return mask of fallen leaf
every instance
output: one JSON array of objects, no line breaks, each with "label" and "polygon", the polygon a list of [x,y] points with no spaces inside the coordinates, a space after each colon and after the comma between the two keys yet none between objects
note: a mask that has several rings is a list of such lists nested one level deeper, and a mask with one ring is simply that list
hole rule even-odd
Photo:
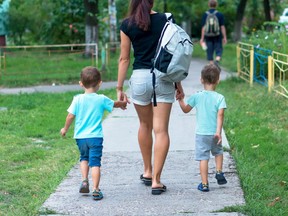
[{"label": "fallen leaf", "polygon": [[280,197],[276,197],[272,202],[267,205],[270,207],[271,207],[275,205],[276,203],[277,202],[281,200]]},{"label": "fallen leaf", "polygon": [[258,145],[253,145],[252,148],[258,148],[259,147],[259,143]]}]

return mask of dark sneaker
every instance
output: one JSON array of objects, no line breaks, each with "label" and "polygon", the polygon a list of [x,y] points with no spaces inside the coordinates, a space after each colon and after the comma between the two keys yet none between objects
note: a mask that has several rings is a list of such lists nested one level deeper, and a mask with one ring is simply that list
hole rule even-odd
[{"label": "dark sneaker", "polygon": [[203,192],[208,192],[209,190],[209,184],[207,183],[208,184],[204,184],[200,183],[198,186],[198,190],[202,191]]},{"label": "dark sneaker", "polygon": [[215,178],[217,179],[217,183],[220,185],[226,184],[227,182],[226,178],[224,177],[224,173],[222,172],[220,173],[216,173]]},{"label": "dark sneaker", "polygon": [[79,193],[89,193],[90,192],[89,189],[89,184],[88,179],[84,179],[86,180],[83,180],[80,186]]},{"label": "dark sneaker", "polygon": [[92,193],[93,199],[96,200],[101,200],[103,197],[103,195],[100,189],[99,190],[99,191],[94,190]]}]

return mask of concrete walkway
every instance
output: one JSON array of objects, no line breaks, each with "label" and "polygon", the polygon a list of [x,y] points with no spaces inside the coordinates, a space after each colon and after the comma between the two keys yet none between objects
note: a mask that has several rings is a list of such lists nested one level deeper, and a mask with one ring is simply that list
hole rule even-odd
[{"label": "concrete walkway", "polygon": [[[225,151],[224,158],[224,171],[229,184],[222,186],[218,185],[215,178],[215,164],[212,157],[209,164],[209,176],[210,192],[204,193],[197,190],[197,186],[200,182],[199,163],[194,160],[194,142],[196,118],[194,111],[184,115],[180,109],[177,101],[173,106],[170,123],[170,150],[166,160],[161,180],[167,187],[167,192],[159,196],[151,196],[151,189],[140,182],[139,177],[143,172],[141,155],[137,141],[138,120],[133,105],[128,106],[127,110],[116,109],[103,121],[104,135],[104,149],[102,161],[102,174],[100,186],[105,198],[100,201],[93,201],[91,194],[83,195],[78,193],[81,178],[79,164],[75,165],[55,191],[43,204],[42,209],[51,211],[58,215],[101,215],[106,216],[135,215],[139,216],[152,215],[161,215],[165,216],[176,215],[207,216],[213,215],[228,216],[241,215],[237,213],[214,212],[226,207],[245,204],[234,162],[229,153]],[[187,97],[193,93],[203,88],[200,82],[200,71],[207,62],[199,60],[192,60],[189,75],[182,83]],[[76,90],[79,86],[47,86],[20,90],[24,92],[35,92],[39,91],[56,92],[72,90]],[[114,87],[116,83],[105,83],[102,88]],[[225,148],[230,148],[223,130],[224,144]],[[225,79],[229,74],[222,70],[221,79]],[[8,90],[0,89],[0,93],[9,94]]]}]

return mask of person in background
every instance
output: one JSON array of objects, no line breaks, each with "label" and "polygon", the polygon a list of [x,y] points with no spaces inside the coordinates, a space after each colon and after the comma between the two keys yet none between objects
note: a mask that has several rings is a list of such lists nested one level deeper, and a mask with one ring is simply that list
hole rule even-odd
[{"label": "person in background", "polygon": [[204,90],[196,93],[189,97],[186,104],[183,98],[179,98],[179,105],[184,113],[189,113],[194,107],[196,110],[196,117],[197,123],[196,127],[195,158],[196,161],[200,161],[200,168],[201,182],[198,186],[198,190],[205,192],[209,192],[208,173],[208,164],[210,156],[210,151],[214,157],[215,155],[216,173],[215,177],[219,186],[228,183],[222,171],[223,161],[223,156],[222,137],[221,135],[224,118],[224,111],[226,108],[226,104],[224,96],[215,91],[219,82],[220,72],[219,68],[213,64],[208,64],[203,69],[201,73],[201,82],[204,86]]},{"label": "person in background", "polygon": [[[138,140],[142,156],[144,166],[144,170],[139,179],[147,186],[153,186],[151,191],[153,195],[159,195],[166,191],[166,187],[161,181],[161,173],[169,150],[170,140],[168,130],[170,114],[172,105],[175,100],[175,91],[178,97],[183,94],[181,83],[176,83],[177,91],[173,83],[156,79],[156,88],[157,106],[153,106],[152,101],[153,91],[151,70],[152,66],[152,60],[154,57],[159,39],[163,28],[167,20],[165,13],[158,13],[152,9],[154,0],[131,0],[130,3],[128,17],[122,23],[120,27],[121,50],[118,67],[118,79],[117,90],[118,100],[125,100],[127,97],[123,90],[123,85],[130,62],[130,54],[132,46],[134,52],[133,73],[129,81],[131,92],[131,98],[138,116],[140,124],[138,132]],[[153,138],[152,134],[153,130],[155,135],[154,150],[154,160],[152,163],[153,142]]]},{"label": "person in background", "polygon": [[[223,46],[227,43],[226,31],[224,19],[224,15],[218,11],[216,10],[217,4],[217,0],[209,0],[208,4],[209,8],[209,10],[204,13],[202,17],[202,22],[201,35],[200,44],[205,47],[206,45],[207,60],[211,63],[215,63],[219,68],[219,63],[222,57],[223,50]],[[214,54],[215,56],[215,62],[214,59]]]},{"label": "person in background", "polygon": [[74,119],[75,119],[74,137],[80,152],[80,165],[82,177],[82,180],[79,191],[81,193],[90,193],[88,177],[90,166],[93,185],[93,190],[92,195],[94,200],[99,200],[103,198],[103,194],[99,188],[101,160],[102,155],[103,143],[102,120],[103,114],[106,110],[110,112],[112,111],[113,107],[126,109],[127,101],[114,101],[104,95],[96,93],[102,84],[100,72],[94,67],[85,67],[82,71],[80,77],[81,77],[80,86],[84,88],[85,92],[84,94],[80,94],[75,96],[68,110],[68,114],[66,118],[65,126],[60,131],[61,135],[65,136]]}]

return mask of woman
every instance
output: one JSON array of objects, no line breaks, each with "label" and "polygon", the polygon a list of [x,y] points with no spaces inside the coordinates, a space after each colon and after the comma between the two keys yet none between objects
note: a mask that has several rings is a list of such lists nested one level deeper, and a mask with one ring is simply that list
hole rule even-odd
[{"label": "woman", "polygon": [[[161,174],[169,148],[170,142],[168,131],[169,120],[172,104],[175,99],[175,87],[173,83],[160,80],[156,78],[156,89],[157,105],[155,108],[152,104],[153,89],[152,84],[152,74],[150,73],[152,65],[151,61],[155,54],[158,41],[162,30],[167,20],[165,14],[156,12],[152,10],[153,4],[153,0],[131,0],[130,2],[128,19],[127,17],[120,26],[121,48],[118,69],[118,74],[117,95],[119,100],[127,100],[127,97],[123,91],[123,85],[130,62],[131,43],[134,51],[133,73],[130,79],[131,98],[137,113],[140,122],[140,126],[138,132],[138,140],[144,164],[144,171],[140,178],[145,185],[152,186],[152,195],[158,195],[166,191],[166,186],[160,182]],[[176,98],[184,96],[181,83],[177,83],[177,93]],[[153,129],[155,136],[154,152],[153,171],[152,173],[152,148],[153,144],[152,131]]]}]

